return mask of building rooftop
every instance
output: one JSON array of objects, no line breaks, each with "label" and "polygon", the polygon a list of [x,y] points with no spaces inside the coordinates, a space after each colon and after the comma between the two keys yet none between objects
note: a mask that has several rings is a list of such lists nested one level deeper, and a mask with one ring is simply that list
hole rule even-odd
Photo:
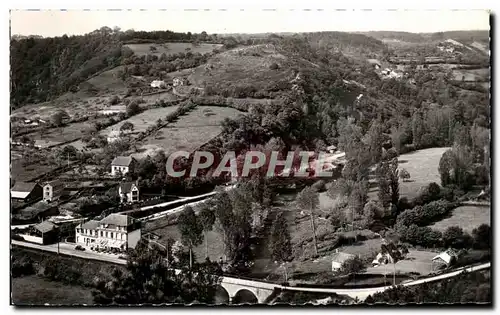
[{"label": "building rooftop", "polygon": [[85,222],[81,224],[81,228],[88,229],[96,229],[99,225],[99,221],[95,220],[91,220],[86,222]]},{"label": "building rooftop", "polygon": [[121,185],[120,186],[122,193],[129,193],[132,189],[133,186],[135,186],[137,187],[135,183],[133,182],[123,182],[119,184]]},{"label": "building rooftop", "polygon": [[131,217],[126,215],[113,213],[115,214],[111,214],[100,221],[100,224],[110,224],[118,226],[128,226],[134,222],[134,219]]},{"label": "building rooftop", "polygon": [[128,157],[122,156],[118,156],[117,158],[116,156],[112,162],[112,165],[115,166],[130,166],[131,163],[133,159],[131,156],[126,156]]},{"label": "building rooftop", "polygon": [[42,233],[46,233],[51,231],[57,228],[57,225],[49,221],[44,221],[34,226],[34,228]]},{"label": "building rooftop", "polygon": [[37,183],[17,182],[16,182],[14,186],[11,189],[11,197],[14,198],[18,198],[23,199],[27,197],[33,190],[38,184]]},{"label": "building rooftop", "polygon": [[341,263],[345,262],[347,260],[351,259],[355,257],[355,255],[350,254],[342,252],[337,252],[339,253],[334,253],[332,256],[332,261],[338,262]]}]

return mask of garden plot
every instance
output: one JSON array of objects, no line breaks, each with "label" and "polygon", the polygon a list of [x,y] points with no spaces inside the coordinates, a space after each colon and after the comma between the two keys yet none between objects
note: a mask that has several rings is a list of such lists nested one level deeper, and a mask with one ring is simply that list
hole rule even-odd
[{"label": "garden plot", "polygon": [[170,124],[163,128],[156,134],[148,137],[143,143],[142,150],[149,150],[162,149],[167,153],[181,150],[190,151],[194,150],[215,137],[221,133],[220,123],[226,118],[233,118],[242,113],[234,108],[210,106],[199,106],[185,115],[180,117],[178,121]]},{"label": "garden plot", "polygon": [[126,122],[131,122],[134,126],[134,132],[141,132],[146,131],[148,127],[156,124],[157,120],[161,118],[162,120],[169,114],[175,111],[179,106],[169,106],[171,107],[166,107],[152,108],[118,123],[108,127],[100,132],[101,135],[106,136],[113,130],[120,130],[121,126]]},{"label": "garden plot", "polygon": [[431,228],[444,232],[448,228],[452,226],[458,226],[468,233],[471,233],[473,229],[477,227],[482,224],[486,224],[491,225],[491,206],[464,206],[458,207],[452,211],[450,216],[438,222],[436,222],[432,225],[430,225]]}]

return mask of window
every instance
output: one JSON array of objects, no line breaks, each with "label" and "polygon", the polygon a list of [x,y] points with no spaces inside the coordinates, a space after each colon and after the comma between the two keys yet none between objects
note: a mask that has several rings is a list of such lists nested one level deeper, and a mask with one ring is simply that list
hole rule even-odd
[{"label": "window", "polygon": [[105,234],[106,238],[110,237],[108,236],[108,232],[106,230]]},{"label": "window", "polygon": [[110,238],[113,238],[113,232],[110,232]]},{"label": "window", "polygon": [[103,231],[100,231],[100,236],[103,237]]}]

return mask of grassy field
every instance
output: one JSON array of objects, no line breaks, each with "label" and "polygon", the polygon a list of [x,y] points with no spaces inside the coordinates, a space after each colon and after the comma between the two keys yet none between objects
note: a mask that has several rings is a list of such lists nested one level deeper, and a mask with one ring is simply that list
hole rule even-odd
[{"label": "grassy field", "polygon": [[34,276],[26,276],[28,277],[12,278],[12,283],[11,300],[14,305],[85,305],[93,304],[93,300],[90,289],[74,285],[66,285],[56,282],[50,281]]},{"label": "grassy field", "polygon": [[465,70],[459,69],[453,70],[453,75],[455,80],[461,81],[463,76],[464,77],[464,81],[481,81],[488,80],[490,75],[490,72],[488,68],[484,68],[482,69]]},{"label": "grassy field", "polygon": [[107,136],[111,130],[119,130],[123,124],[127,121],[134,125],[134,132],[140,132],[145,131],[150,126],[155,125],[159,118],[163,119],[170,113],[174,112],[177,108],[177,106],[172,106],[170,107],[162,107],[149,109],[137,115],[131,117],[125,120],[113,125],[108,127],[100,132],[101,135]]},{"label": "grassy field", "polygon": [[36,163],[26,166],[22,166],[22,160],[16,160],[11,160],[11,178],[17,181],[26,181],[44,174],[45,173],[50,171],[57,167],[52,165],[41,165],[40,163]]},{"label": "grassy field", "polygon": [[221,130],[220,124],[224,118],[233,118],[242,112],[232,108],[209,106],[199,106],[188,114],[179,118],[177,122],[168,125],[161,130],[161,136],[149,136],[143,143],[142,150],[154,150],[159,148],[163,149],[165,153],[172,152],[176,150],[183,150],[190,151],[195,149],[220,134]]},{"label": "grassy field", "polygon": [[[181,72],[188,78],[191,84],[198,87],[202,87],[206,84],[219,85],[224,85],[224,82],[230,82],[233,84],[251,84],[258,88],[267,86],[268,82],[273,82],[289,78],[291,71],[288,71],[286,66],[276,70],[271,70],[269,65],[276,63],[283,66],[286,63],[287,59],[276,51],[273,46],[260,45],[252,46],[234,49],[216,55],[209,59],[206,65],[202,65],[196,68]],[[173,75],[169,72],[169,76]]]},{"label": "grassy field", "polygon": [[[215,229],[212,231],[208,232],[208,253],[210,260],[215,261],[219,261],[219,257],[223,257],[224,253],[223,242],[223,236]],[[181,240],[181,235],[177,225],[170,225],[163,228],[155,230],[154,233],[160,236],[159,243],[166,245],[168,238],[171,238],[175,240]],[[197,259],[197,261],[203,261],[205,258],[205,245],[204,240],[202,244],[194,248],[194,252]]]},{"label": "grassy field", "polygon": [[457,226],[461,227],[465,231],[471,233],[473,229],[484,223],[485,224],[491,225],[491,208],[487,206],[462,206],[453,210],[450,216],[430,226],[432,228],[444,232],[448,227],[453,226]]},{"label": "grassy field", "polygon": [[[163,44],[156,44],[152,43],[144,44],[129,44],[125,46],[131,49],[135,54],[140,56],[145,55],[154,55],[159,56],[164,53],[168,55],[180,53],[185,53],[190,50],[193,53],[199,53],[204,54],[212,52],[213,50],[221,48],[223,46],[220,44],[208,44],[202,43],[196,46],[191,43],[176,43],[178,42],[168,43]],[[150,50],[152,46],[156,48],[155,52]]]}]

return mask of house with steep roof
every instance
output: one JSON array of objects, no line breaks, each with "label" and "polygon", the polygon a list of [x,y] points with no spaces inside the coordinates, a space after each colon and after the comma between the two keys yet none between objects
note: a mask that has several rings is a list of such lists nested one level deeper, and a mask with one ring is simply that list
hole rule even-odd
[{"label": "house with steep roof", "polygon": [[30,183],[17,181],[11,189],[11,199],[26,202],[30,202],[38,200],[42,198],[42,187],[36,183]]},{"label": "house with steep roof", "polygon": [[432,258],[432,262],[433,268],[431,269],[441,269],[441,268],[450,266],[457,258],[457,256],[456,252],[450,249],[449,249],[445,251]]},{"label": "house with steep roof", "polygon": [[119,186],[119,190],[120,202],[126,203],[130,203],[139,201],[139,188],[137,184],[138,183],[130,182],[121,182]]},{"label": "house with steep roof", "polygon": [[343,263],[348,260],[355,258],[355,255],[350,254],[348,253],[340,252],[336,251],[332,256],[332,272],[335,272],[340,270],[342,266]]},{"label": "house with steep roof", "polygon": [[130,156],[118,156],[112,161],[111,166],[111,176],[115,176],[119,174],[123,175],[129,172],[132,172],[136,162],[134,158]]},{"label": "house with steep roof", "polygon": [[49,202],[55,201],[56,200],[60,198],[63,193],[64,189],[64,183],[59,180],[52,180],[54,181],[47,182],[43,187],[43,200]]},{"label": "house with steep roof", "polygon": [[99,221],[91,220],[80,224],[76,227],[75,242],[80,245],[98,248],[120,250],[124,251],[128,248],[135,248],[141,238],[141,222],[129,216],[121,214],[114,213]]}]

